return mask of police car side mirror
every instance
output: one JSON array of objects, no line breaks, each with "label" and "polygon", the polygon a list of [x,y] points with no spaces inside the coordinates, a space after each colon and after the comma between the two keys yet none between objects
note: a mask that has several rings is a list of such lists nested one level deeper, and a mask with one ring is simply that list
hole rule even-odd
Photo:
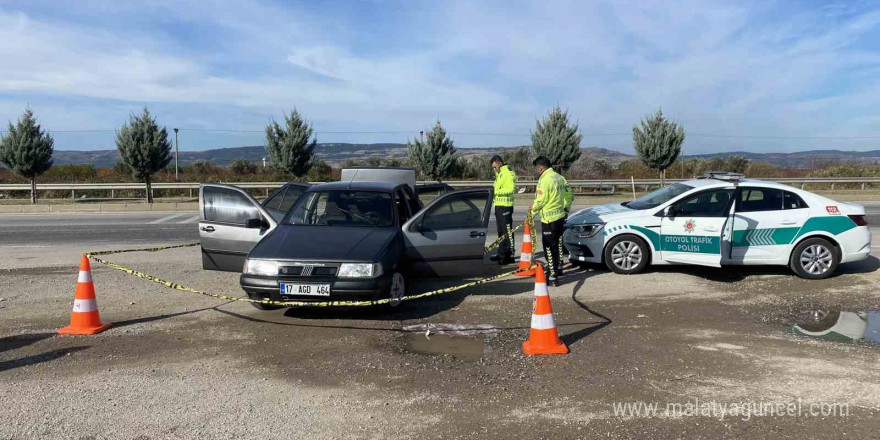
[{"label": "police car side mirror", "polygon": [[663,216],[672,219],[674,219],[675,215],[675,209],[674,205],[671,205],[664,208],[663,212]]}]

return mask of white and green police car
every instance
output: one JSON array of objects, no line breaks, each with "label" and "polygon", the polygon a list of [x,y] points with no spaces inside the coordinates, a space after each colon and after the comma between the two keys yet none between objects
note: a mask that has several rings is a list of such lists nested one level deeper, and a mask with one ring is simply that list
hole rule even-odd
[{"label": "white and green police car", "polygon": [[711,173],[705,178],[675,183],[629,202],[596,206],[573,213],[566,222],[563,240],[572,263],[604,263],[615,273],[630,274],[641,272],[650,264],[689,264],[718,267],[725,265],[787,265],[802,278],[819,279],[830,276],[839,264],[868,258],[871,246],[871,238],[863,206],[839,202],[783,184],[742,178],[741,174]]}]

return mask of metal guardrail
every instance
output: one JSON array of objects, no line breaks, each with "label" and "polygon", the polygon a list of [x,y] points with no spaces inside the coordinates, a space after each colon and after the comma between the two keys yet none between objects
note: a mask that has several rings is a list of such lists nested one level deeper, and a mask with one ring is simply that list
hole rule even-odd
[{"label": "metal guardrail", "polygon": [[[89,183],[75,184],[37,183],[37,191],[71,191],[71,198],[75,198],[76,192],[101,190],[110,192],[110,198],[115,198],[115,191],[133,190],[137,191],[145,190],[145,185],[141,183]],[[598,179],[594,180],[572,180],[568,182],[572,188],[591,188],[606,189],[612,192],[617,188],[630,187],[634,185],[642,188],[661,185],[660,179]],[[880,184],[880,177],[830,178],[808,178],[780,178],[773,181],[801,187],[810,184],[831,184],[831,190],[837,184],[860,184],[863,190],[867,184]],[[200,183],[190,182],[181,182],[177,183],[152,183],[152,190],[188,190],[193,191],[199,188]],[[268,192],[281,186],[287,182],[231,182],[236,186],[252,189],[264,189]],[[493,181],[446,181],[450,186],[459,187],[491,186]],[[0,184],[0,192],[15,191],[30,191],[30,184]],[[519,186],[534,187],[538,181],[533,180],[518,181]],[[667,179],[666,183],[682,182],[687,179]],[[437,182],[417,182],[422,185]]]}]

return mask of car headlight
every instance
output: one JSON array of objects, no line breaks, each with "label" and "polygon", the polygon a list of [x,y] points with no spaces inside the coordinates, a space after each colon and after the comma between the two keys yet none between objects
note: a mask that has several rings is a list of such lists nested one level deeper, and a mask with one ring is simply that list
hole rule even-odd
[{"label": "car headlight", "polygon": [[338,277],[349,278],[363,278],[374,277],[381,274],[381,265],[377,263],[342,263],[339,268],[337,275]]},{"label": "car headlight", "polygon": [[253,260],[249,259],[245,262],[244,273],[252,275],[265,276],[274,276],[278,275],[278,265],[276,261],[268,260]]},{"label": "car headlight", "polygon": [[580,225],[572,225],[570,229],[575,236],[579,238],[589,238],[597,234],[604,226],[604,224],[582,224]]}]

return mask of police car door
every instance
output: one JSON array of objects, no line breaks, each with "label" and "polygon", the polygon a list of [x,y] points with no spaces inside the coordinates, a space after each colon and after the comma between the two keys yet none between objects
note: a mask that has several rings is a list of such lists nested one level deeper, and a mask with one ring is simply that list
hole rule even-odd
[{"label": "police car door", "polygon": [[716,267],[720,267],[723,237],[728,224],[734,188],[721,188],[703,191],[687,196],[662,210],[661,229],[661,259],[666,262],[693,264]]},{"label": "police car door", "polygon": [[442,195],[420,211],[402,226],[405,239],[407,264],[415,272],[432,276],[452,276],[475,275],[482,273],[484,268],[484,252],[489,220],[489,210],[492,200],[490,189],[471,189],[456,191]]},{"label": "police car door", "polygon": [[224,271],[241,272],[247,254],[255,244],[276,227],[277,222],[268,211],[244,190],[231,185],[211,184],[201,184],[199,194],[199,207],[200,211],[199,232],[202,254],[203,269]]},{"label": "police car door", "polygon": [[790,253],[790,244],[810,215],[808,206],[797,194],[777,188],[753,186],[740,186],[734,208],[732,254],[730,259],[737,262],[772,262],[787,261]]}]

